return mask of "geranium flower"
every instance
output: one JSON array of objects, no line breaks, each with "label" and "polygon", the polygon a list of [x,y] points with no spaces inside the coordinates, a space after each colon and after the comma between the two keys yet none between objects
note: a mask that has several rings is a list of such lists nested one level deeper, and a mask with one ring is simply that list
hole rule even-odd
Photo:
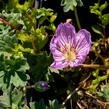
[{"label": "geranium flower", "polygon": [[69,23],[61,23],[58,27],[55,34],[51,40],[50,45],[50,49],[53,56],[54,61],[51,65],[51,67],[57,69],[61,69],[67,67],[74,67],[78,66],[84,62],[86,57],[90,50],[91,46],[91,36],[90,31],[89,33],[86,29],[82,29],[77,33],[76,34],[75,27]]}]

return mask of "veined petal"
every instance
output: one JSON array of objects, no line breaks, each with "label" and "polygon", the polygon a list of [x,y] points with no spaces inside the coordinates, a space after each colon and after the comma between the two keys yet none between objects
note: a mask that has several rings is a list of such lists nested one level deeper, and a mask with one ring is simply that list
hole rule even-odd
[{"label": "veined petal", "polygon": [[67,61],[63,62],[62,61],[58,62],[56,62],[54,61],[51,65],[51,67],[56,69],[60,69],[64,68],[68,66],[68,62]]},{"label": "veined petal", "polygon": [[65,58],[64,54],[56,49],[53,51],[52,52],[54,61],[61,61],[65,60]]},{"label": "veined petal", "polygon": [[66,31],[63,31],[63,29],[74,33],[75,34],[76,33],[75,28],[74,26],[69,23],[60,23],[57,28],[56,31],[56,35],[60,35],[60,32],[65,32],[66,34]]},{"label": "veined petal", "polygon": [[76,35],[76,43],[75,48],[77,56],[78,55],[82,53],[82,54],[87,55],[89,52],[91,45],[91,35],[87,30],[83,29],[81,29]]},{"label": "veined petal", "polygon": [[53,55],[54,61],[59,62],[60,61],[64,61],[65,59],[65,57],[64,56],[58,57],[54,57]]},{"label": "veined petal", "polygon": [[54,36],[53,37],[51,40],[50,45],[50,49],[53,55],[56,56],[62,56],[63,54],[60,50],[61,47],[58,43],[58,38]]},{"label": "veined petal", "polygon": [[62,55],[64,54],[60,51],[56,49],[54,49],[53,51],[52,49],[53,56],[58,57],[64,56]]},{"label": "veined petal", "polygon": [[90,50],[91,44],[91,36],[89,32],[87,30],[83,29],[79,31],[76,35],[76,46],[75,44],[76,57],[75,61],[71,62],[70,65],[71,67],[75,67],[83,63],[84,62],[86,57]]},{"label": "veined petal", "polygon": [[59,37],[53,36],[53,38],[51,40],[50,44],[50,48],[51,52],[55,52],[53,51],[57,50],[61,52],[62,47],[64,50],[64,44],[63,46],[60,42],[59,44]]},{"label": "veined petal", "polygon": [[69,65],[71,67],[76,67],[82,64],[85,60],[86,56],[80,56],[76,58],[75,61],[71,61]]},{"label": "veined petal", "polygon": [[58,41],[61,46],[65,46],[67,44],[71,44],[71,46],[75,44],[75,36],[76,30],[75,32],[75,27],[69,23],[61,23],[58,27],[56,31],[56,36],[59,37]]},{"label": "veined petal", "polygon": [[58,38],[55,36],[53,36],[52,40],[51,38],[50,46],[50,50],[55,49],[53,48],[57,48],[57,46]]}]

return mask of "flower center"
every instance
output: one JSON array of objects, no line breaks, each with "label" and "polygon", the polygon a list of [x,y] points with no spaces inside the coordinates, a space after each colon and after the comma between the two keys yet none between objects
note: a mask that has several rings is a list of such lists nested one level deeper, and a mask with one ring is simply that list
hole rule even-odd
[{"label": "flower center", "polygon": [[67,49],[67,53],[65,54],[65,58],[69,61],[74,61],[76,58],[74,50],[75,49],[68,44],[66,47]]},{"label": "flower center", "polygon": [[64,53],[65,59],[66,60],[70,61],[74,61],[76,58],[75,51],[74,53],[74,48],[69,45],[71,44],[67,44],[64,49],[62,48],[59,50]]}]

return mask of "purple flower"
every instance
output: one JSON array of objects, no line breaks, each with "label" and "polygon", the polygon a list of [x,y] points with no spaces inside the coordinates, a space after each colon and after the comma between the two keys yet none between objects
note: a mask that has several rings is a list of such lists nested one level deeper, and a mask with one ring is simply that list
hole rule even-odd
[{"label": "purple flower", "polygon": [[74,67],[78,66],[84,62],[86,57],[90,50],[91,46],[91,36],[90,31],[89,33],[86,29],[82,29],[77,33],[76,34],[75,27],[69,23],[61,23],[58,27],[55,34],[51,40],[50,45],[50,49],[53,56],[54,61],[51,65],[52,68],[59,69],[67,67]]}]

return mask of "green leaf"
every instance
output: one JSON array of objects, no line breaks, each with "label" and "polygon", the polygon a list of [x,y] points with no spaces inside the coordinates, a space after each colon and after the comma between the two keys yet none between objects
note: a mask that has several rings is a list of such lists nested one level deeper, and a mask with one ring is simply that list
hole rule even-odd
[{"label": "green leaf", "polygon": [[34,41],[34,46],[37,47],[35,48],[39,50],[43,48],[47,42],[48,40],[48,38],[45,32],[45,31],[44,27],[42,27],[39,29],[40,28],[36,29],[35,34],[35,38],[33,35],[34,39],[33,37]]},{"label": "green leaf", "polygon": [[19,109],[18,104],[16,104],[12,103],[12,109]]},{"label": "green leaf", "polygon": [[99,3],[94,3],[94,6],[90,6],[90,10],[98,10],[99,6]]},{"label": "green leaf", "polygon": [[[29,71],[29,67],[30,68],[28,63],[27,63],[26,59],[21,59],[17,60],[16,58],[16,66],[18,66],[20,67],[17,67],[16,72],[22,72],[23,73],[27,71],[28,69]],[[21,66],[19,66],[19,65],[20,65]]]},{"label": "green leaf", "polygon": [[31,109],[46,109],[46,107],[43,99],[40,99],[39,102],[30,102],[30,105]]},{"label": "green leaf", "polygon": [[56,27],[53,23],[48,26],[46,26],[47,29],[52,31],[55,32],[56,28]]},{"label": "green leaf", "polygon": [[49,107],[46,108],[48,109],[60,109],[61,107],[57,100],[55,98],[53,101],[49,100]]},{"label": "green leaf", "polygon": [[102,11],[107,8],[108,4],[106,0],[104,4],[103,4],[99,7],[100,11]]},{"label": "green leaf", "polygon": [[5,72],[4,71],[0,71],[0,89],[4,91],[5,89],[6,91],[6,86],[7,86],[4,82],[4,78]]},{"label": "green leaf", "polygon": [[50,18],[50,22],[53,23],[55,20],[57,16],[56,15],[52,15]]},{"label": "green leaf", "polygon": [[28,42],[32,42],[32,37],[25,33],[20,33],[19,35],[18,33],[17,39],[18,39],[25,42],[25,41]]},{"label": "green leaf", "polygon": [[61,6],[63,6],[64,13],[65,12],[67,12],[71,10],[73,11],[76,6],[78,5],[79,6],[83,6],[83,4],[81,0],[62,0],[61,2]]},{"label": "green leaf", "polygon": [[15,57],[17,56],[11,56],[7,57],[6,54],[7,53],[0,55],[0,71],[3,75],[4,72],[4,75],[0,78],[2,82],[2,78],[3,78],[3,82],[8,85],[6,86],[8,87],[10,83],[12,83],[17,87],[21,85],[22,86],[23,84],[23,86],[25,85],[27,80],[28,80],[28,76],[26,75],[26,71],[29,70],[29,66],[27,62],[24,58],[20,58],[19,56]]},{"label": "green leaf", "polygon": [[73,11],[74,9],[75,6],[76,8],[77,4],[76,0],[69,0],[65,6],[64,7],[64,12],[67,12],[71,10]]},{"label": "green leaf", "polygon": [[9,95],[6,93],[5,93],[1,96],[0,97],[0,107],[3,108],[1,109],[6,108],[10,107]]},{"label": "green leaf", "polygon": [[[47,53],[43,53],[35,56],[31,55],[27,56],[29,57],[28,60],[29,64],[31,68],[31,71],[33,76],[31,77],[34,79],[32,79],[34,82],[35,84],[37,81],[44,80],[43,78],[45,78],[45,77],[48,72],[48,66],[49,66],[51,62],[51,58],[48,54],[47,56]],[[37,63],[39,64],[36,64]]]},{"label": "green leaf", "polygon": [[101,36],[103,35],[102,30],[98,25],[94,25],[93,24],[92,29],[95,33],[102,35]]},{"label": "green leaf", "polygon": [[105,14],[103,15],[101,20],[103,25],[105,26],[109,24],[109,14]]},{"label": "green leaf", "polygon": [[11,50],[13,51],[15,55],[22,57],[23,57],[23,53],[28,53],[33,54],[34,52],[34,50],[30,48],[24,48],[23,45],[19,44],[18,44],[14,46],[16,47]]},{"label": "green leaf", "polygon": [[99,81],[103,81],[107,79],[108,77],[108,75],[102,75],[104,76],[99,76],[98,80],[99,78]]},{"label": "green leaf", "polygon": [[49,67],[50,72],[53,72],[59,74],[59,70]]},{"label": "green leaf", "polygon": [[98,92],[97,91],[96,96],[101,97],[103,97],[103,93],[102,92]]},{"label": "green leaf", "polygon": [[94,71],[93,70],[92,74],[94,77],[98,77],[99,71],[98,69]]},{"label": "green leaf", "polygon": [[2,78],[3,77],[5,72],[4,71],[0,71],[0,78]]},{"label": "green leaf", "polygon": [[16,72],[14,76],[11,76],[11,84],[12,82],[14,86],[19,87],[20,86],[24,87],[25,86],[27,82],[22,80],[18,75]]},{"label": "green leaf", "polygon": [[77,0],[78,7],[79,6],[83,6],[83,4],[82,0]]},{"label": "green leaf", "polygon": [[99,9],[99,3],[95,3],[94,6],[90,6],[90,12],[96,15],[101,16],[102,14],[100,10]]},{"label": "green leaf", "polygon": [[21,102],[23,96],[23,92],[15,88],[12,92],[12,102],[18,106],[19,102]]},{"label": "green leaf", "polygon": [[16,42],[17,41],[14,33],[16,31],[12,30],[11,29],[9,26],[3,26],[3,24],[0,24],[1,25],[0,28],[0,51],[4,51],[11,52],[13,47],[14,47],[14,45]]},{"label": "green leaf", "polygon": [[38,109],[36,107],[36,103],[34,102],[30,102],[30,105],[31,109]]},{"label": "green leaf", "polygon": [[31,7],[33,0],[29,0],[24,2],[24,4],[20,4],[19,1],[20,0],[9,0],[8,7],[10,9],[16,9],[18,11],[25,11]]},{"label": "green leaf", "polygon": [[97,10],[91,10],[91,14],[92,13],[96,15],[101,16],[101,14],[102,16],[101,11]]},{"label": "green leaf", "polygon": [[109,102],[109,87],[104,87],[103,93],[105,94],[103,95],[107,102],[108,100]]}]

